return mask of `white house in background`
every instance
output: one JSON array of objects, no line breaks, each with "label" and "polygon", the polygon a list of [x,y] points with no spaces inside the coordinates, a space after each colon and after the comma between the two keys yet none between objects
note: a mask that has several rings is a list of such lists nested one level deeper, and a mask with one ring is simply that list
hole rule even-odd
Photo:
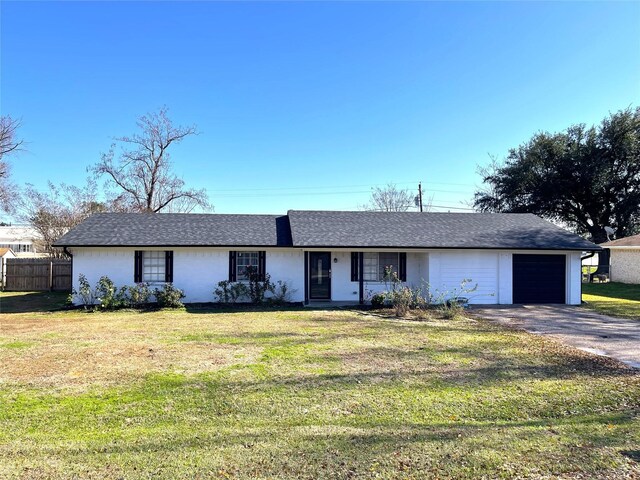
[{"label": "white house in background", "polygon": [[78,275],[83,273],[93,285],[104,274],[118,285],[130,285],[137,282],[163,283],[171,282],[186,292],[186,302],[214,302],[213,292],[220,280],[243,281],[246,265],[255,266],[261,274],[268,272],[274,281],[284,280],[296,291],[292,300],[306,303],[334,301],[364,303],[371,293],[385,289],[383,278],[385,266],[391,266],[405,284],[417,286],[427,282],[433,291],[450,291],[458,287],[464,278],[479,286],[469,301],[480,304],[553,303],[579,304],[581,300],[581,251],[598,251],[600,247],[531,214],[304,211],[290,211],[285,215],[170,214],[135,214],[107,213],[95,214],[63,236],[56,244],[72,255],[74,287],[78,288]]},{"label": "white house in background", "polygon": [[33,228],[26,226],[0,226],[0,248],[9,248],[19,257],[30,256],[34,256],[38,253],[35,243],[39,237],[37,233]]},{"label": "white house in background", "polygon": [[607,242],[600,245],[602,248],[609,249],[610,253],[610,280],[614,282],[618,282],[634,284],[640,284],[640,234]]}]

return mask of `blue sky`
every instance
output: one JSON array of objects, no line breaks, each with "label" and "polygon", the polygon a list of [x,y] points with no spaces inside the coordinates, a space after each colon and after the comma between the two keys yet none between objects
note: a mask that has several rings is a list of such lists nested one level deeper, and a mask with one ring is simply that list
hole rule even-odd
[{"label": "blue sky", "polygon": [[22,118],[21,132],[29,150],[12,159],[15,182],[45,186],[47,181],[81,184],[89,167],[110,147],[112,137],[134,133],[136,117],[166,104],[175,123],[197,125],[201,133],[173,149],[175,169],[191,187],[206,188],[218,213],[279,213],[290,209],[354,209],[367,200],[371,186],[394,182],[404,188],[414,188],[420,180],[436,206],[465,207],[479,182],[475,165],[488,163],[490,154],[501,157],[539,130],[558,131],[574,123],[595,124],[612,111],[640,104],[640,2],[413,3],[145,2],[1,2],[0,113]]}]

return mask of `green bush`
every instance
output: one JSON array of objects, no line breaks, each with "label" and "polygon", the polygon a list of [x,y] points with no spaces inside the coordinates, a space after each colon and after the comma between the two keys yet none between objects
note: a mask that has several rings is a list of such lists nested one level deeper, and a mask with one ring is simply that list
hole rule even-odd
[{"label": "green bush", "polygon": [[98,282],[95,290],[97,299],[100,303],[101,308],[109,310],[125,307],[128,302],[121,289],[119,291],[111,279],[107,276],[102,276]]},{"label": "green bush", "polygon": [[248,285],[250,301],[255,304],[260,304],[264,303],[266,293],[269,292],[273,293],[275,289],[275,285],[271,282],[269,273],[265,274],[264,279],[259,274],[255,267],[250,266],[246,268],[246,272],[249,281]]},{"label": "green bush", "polygon": [[244,283],[238,282],[230,282],[226,280],[217,283],[218,287],[213,292],[220,303],[236,303],[243,298],[248,297],[249,293],[248,287]]},{"label": "green bush", "polygon": [[161,308],[179,308],[185,306],[180,300],[185,297],[184,292],[180,289],[174,287],[172,283],[167,283],[160,289],[156,288],[154,292],[155,297],[158,304]]},{"label": "green bush", "polygon": [[375,293],[371,298],[371,304],[373,308],[378,309],[383,308],[385,303],[385,293]]},{"label": "green bush", "polygon": [[74,300],[77,296],[78,297],[85,309],[89,308],[95,308],[96,296],[96,292],[91,287],[85,275],[83,274],[79,274],[79,288],[77,291],[74,289],[71,294]]},{"label": "green bush", "polygon": [[139,283],[132,286],[122,287],[121,290],[126,289],[126,297],[128,301],[129,306],[135,308],[140,308],[148,304],[150,298],[152,294],[148,283]]}]

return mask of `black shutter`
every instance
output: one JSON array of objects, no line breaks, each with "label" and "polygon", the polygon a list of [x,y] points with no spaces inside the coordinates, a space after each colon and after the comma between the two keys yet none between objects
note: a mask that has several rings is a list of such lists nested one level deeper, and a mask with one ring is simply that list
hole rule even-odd
[{"label": "black shutter", "polygon": [[407,278],[406,257],[406,252],[402,252],[400,253],[399,254],[399,270],[398,274],[400,280],[406,282]]},{"label": "black shutter", "polygon": [[260,281],[265,281],[266,277],[266,251],[259,251],[258,254],[258,273]]},{"label": "black shutter", "polygon": [[173,251],[165,251],[165,282],[170,283],[174,282],[173,281]]},{"label": "black shutter", "polygon": [[231,282],[235,282],[236,280],[236,252],[234,251],[229,251],[229,281]]},{"label": "black shutter", "polygon": [[142,283],[142,269],[143,251],[135,251],[134,256],[134,283]]},{"label": "black shutter", "polygon": [[351,255],[351,281],[354,282],[359,280],[358,257],[358,253],[356,252],[352,252]]}]

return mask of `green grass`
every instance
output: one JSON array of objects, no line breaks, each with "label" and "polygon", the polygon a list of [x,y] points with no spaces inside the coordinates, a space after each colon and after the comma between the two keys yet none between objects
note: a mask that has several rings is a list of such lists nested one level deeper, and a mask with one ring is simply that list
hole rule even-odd
[{"label": "green grass", "polygon": [[412,322],[371,316],[359,311],[290,311],[195,313],[184,311],[85,313],[78,311],[0,315],[0,344],[23,342],[29,348],[0,348],[0,478],[511,478],[515,477],[622,478],[640,474],[640,377],[636,371],[604,358],[593,356],[526,333],[471,320]]},{"label": "green grass", "polygon": [[0,343],[0,348],[11,349],[19,349],[28,348],[33,345],[33,342],[17,341],[13,341],[15,342]]},{"label": "green grass", "polygon": [[586,307],[604,314],[640,320],[640,285],[618,283],[614,282],[609,283],[587,284],[583,284],[583,295],[582,297]]}]

